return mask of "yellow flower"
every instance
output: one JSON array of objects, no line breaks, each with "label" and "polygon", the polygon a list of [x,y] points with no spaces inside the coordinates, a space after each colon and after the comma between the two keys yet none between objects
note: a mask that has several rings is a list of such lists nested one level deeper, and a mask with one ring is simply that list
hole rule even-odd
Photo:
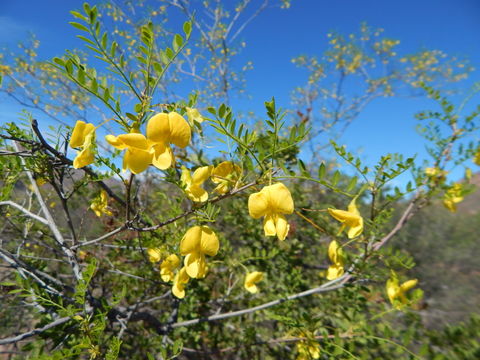
[{"label": "yellow flower", "polygon": [[263,272],[254,271],[247,274],[245,278],[244,284],[244,288],[248,291],[253,294],[258,292],[258,288],[256,284],[257,283],[263,280],[264,275]]},{"label": "yellow flower", "polygon": [[113,216],[112,212],[108,209],[108,196],[106,191],[102,190],[100,194],[100,197],[93,200],[92,204],[90,206],[91,210],[93,210],[98,217],[102,216],[104,214],[108,216]]},{"label": "yellow flower", "polygon": [[330,244],[328,250],[328,254],[329,258],[332,263],[329,267],[327,271],[327,280],[333,280],[343,275],[344,271],[345,259],[345,255],[343,249],[339,245],[337,241],[333,240]]},{"label": "yellow flower", "polygon": [[240,176],[241,172],[241,168],[237,165],[229,161],[225,161],[214,167],[216,168],[212,171],[211,180],[216,184],[218,184],[214,191],[220,194],[224,194],[228,192],[229,186],[237,181]]},{"label": "yellow flower", "polygon": [[452,212],[456,212],[457,208],[456,207],[456,203],[462,202],[464,198],[462,194],[462,185],[459,183],[454,183],[452,187],[451,187],[445,192],[443,202],[444,206],[450,211]]},{"label": "yellow flower", "polygon": [[480,147],[479,147],[476,152],[474,157],[473,161],[475,164],[480,166]]},{"label": "yellow flower", "polygon": [[169,168],[174,163],[175,159],[170,144],[174,144],[181,148],[185,148],[189,144],[191,137],[191,130],[189,125],[181,115],[175,112],[171,112],[169,113],[160,113],[155,115],[148,121],[146,130],[147,136],[153,151],[153,159],[152,164],[162,170]]},{"label": "yellow flower", "polygon": [[264,187],[261,191],[250,195],[248,202],[249,213],[255,220],[264,216],[264,232],[266,236],[277,236],[279,240],[285,240],[289,230],[289,225],[284,215],[293,213],[294,207],[294,203],[290,192],[284,184],[280,183],[276,183],[276,184]]},{"label": "yellow flower", "polygon": [[105,138],[108,143],[120,150],[126,150],[123,160],[123,171],[130,170],[133,174],[138,174],[146,170],[152,162],[153,155],[150,149],[149,143],[144,135],[136,132],[132,132],[128,134],[122,134],[116,137],[112,135],[107,135]]},{"label": "yellow flower", "polygon": [[425,168],[425,173],[429,178],[431,181],[438,182],[444,182],[448,173],[447,171],[439,169],[438,167],[427,167],[429,168]]},{"label": "yellow flower", "polygon": [[363,231],[363,219],[360,214],[355,203],[356,197],[349,203],[347,211],[328,208],[329,214],[338,221],[342,223],[342,226],[339,232],[340,234],[347,226],[349,227],[348,234],[348,238],[352,239],[360,235]]},{"label": "yellow flower", "polygon": [[173,282],[172,291],[173,295],[177,297],[178,298],[183,299],[185,296],[185,286],[188,282],[190,278],[189,277],[188,275],[185,267],[182,267],[176,275]]},{"label": "yellow flower", "polygon": [[168,282],[173,280],[174,279],[174,275],[173,270],[175,270],[180,264],[180,260],[178,256],[174,254],[171,254],[161,263],[160,268],[160,274],[163,281]]},{"label": "yellow flower", "polygon": [[209,178],[213,168],[213,166],[205,166],[196,169],[192,176],[190,172],[191,171],[184,167],[182,167],[181,183],[185,186],[185,191],[188,198],[195,202],[203,202],[208,200],[208,192],[200,186]]},{"label": "yellow flower", "polygon": [[214,256],[216,255],[219,249],[219,242],[218,238],[211,228],[207,226],[194,226],[188,229],[181,241],[180,246],[180,251],[181,255],[186,255],[184,262],[184,266],[188,275],[193,278],[201,278],[205,277],[207,271],[206,264],[205,255]]},{"label": "yellow flower", "polygon": [[204,120],[203,116],[202,116],[196,108],[192,108],[186,107],[187,116],[191,126],[195,125],[194,124],[194,122],[202,123]]},{"label": "yellow flower", "polygon": [[77,121],[73,130],[69,144],[71,148],[81,148],[82,150],[77,152],[77,154],[73,162],[73,167],[77,169],[88,165],[94,162],[95,131],[95,127],[93,124],[84,122],[79,120]]},{"label": "yellow flower", "polygon": [[155,263],[160,261],[162,256],[162,252],[161,249],[157,248],[148,248],[147,251],[148,257],[150,262]]},{"label": "yellow flower", "polygon": [[398,278],[395,273],[392,273],[392,277],[387,281],[386,288],[387,295],[391,303],[394,307],[398,309],[407,304],[408,302],[405,294],[409,290],[417,285],[418,281],[417,279],[409,280],[399,285]]},{"label": "yellow flower", "polygon": [[297,346],[296,344],[298,354],[296,360],[300,360],[319,359],[320,357],[320,347],[318,343],[314,341],[310,340],[304,341],[306,340],[304,340],[297,342]]}]

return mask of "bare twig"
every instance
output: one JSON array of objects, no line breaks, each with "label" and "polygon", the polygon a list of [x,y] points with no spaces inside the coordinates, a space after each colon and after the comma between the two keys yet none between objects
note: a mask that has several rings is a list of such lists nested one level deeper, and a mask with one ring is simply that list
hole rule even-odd
[{"label": "bare twig", "polygon": [[20,205],[12,201],[8,200],[4,201],[0,201],[0,206],[4,205],[5,206],[11,206],[19,210],[25,214],[29,217],[45,225],[48,225],[48,221],[46,219],[31,212]]},{"label": "bare twig", "polygon": [[40,328],[37,328],[32,330],[13,337],[6,338],[0,339],[0,345],[15,343],[34,336],[42,333],[52,328],[63,324],[71,320],[71,317],[62,317]]}]

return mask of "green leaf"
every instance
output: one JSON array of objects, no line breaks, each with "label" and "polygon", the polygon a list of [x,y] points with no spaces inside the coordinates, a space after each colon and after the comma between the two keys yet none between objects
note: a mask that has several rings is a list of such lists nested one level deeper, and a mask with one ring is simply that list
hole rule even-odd
[{"label": "green leaf", "polygon": [[340,173],[338,170],[336,170],[332,178],[331,183],[334,187],[337,184],[340,179],[341,174]]},{"label": "green leaf", "polygon": [[102,34],[101,44],[103,49],[106,49],[107,48],[107,44],[108,38],[107,32],[104,32],[103,36]]},{"label": "green leaf", "polygon": [[319,179],[323,179],[325,175],[326,171],[326,167],[324,162],[322,162],[319,167],[318,171],[318,175]]},{"label": "green leaf", "polygon": [[75,22],[69,22],[69,24],[76,28],[76,29],[90,33],[88,32],[90,32],[88,28],[85,26],[79,23]]},{"label": "green leaf", "polygon": [[177,52],[180,47],[182,46],[184,41],[181,35],[177,34],[174,36],[173,47],[175,52]]},{"label": "green leaf", "polygon": [[353,190],[354,189],[356,185],[358,180],[357,177],[353,177],[350,181],[348,185],[347,186],[346,191],[349,192]]},{"label": "green leaf", "polygon": [[186,21],[183,25],[183,28],[184,32],[188,38],[190,36],[192,28],[192,25],[190,21]]},{"label": "green leaf", "polygon": [[96,79],[93,79],[90,86],[90,90],[95,94],[97,94],[98,90],[98,84]]},{"label": "green leaf", "polygon": [[65,63],[63,59],[56,57],[55,58],[54,56],[53,61],[60,66],[64,67],[65,65]]}]

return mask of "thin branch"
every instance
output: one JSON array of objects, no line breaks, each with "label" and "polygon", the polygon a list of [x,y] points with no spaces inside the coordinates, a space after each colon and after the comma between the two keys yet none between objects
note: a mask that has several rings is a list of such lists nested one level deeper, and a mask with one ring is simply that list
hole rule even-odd
[{"label": "thin branch", "polygon": [[124,224],[116,229],[95,239],[83,242],[75,245],[71,247],[72,250],[76,249],[80,247],[91,245],[99,242],[110,237],[119,233],[126,230],[127,226]]},{"label": "thin branch", "polygon": [[[37,184],[30,170],[26,170],[26,173],[30,181],[32,189],[36,196],[42,210],[48,223],[48,225],[56,241],[61,248],[63,252],[66,256],[69,263],[72,269],[74,275],[77,281],[80,281],[82,278],[80,268],[75,255],[73,251],[67,246],[62,234],[57,226],[53,217],[44,201]],[[21,158],[20,159],[24,168],[26,168],[25,161]],[[18,152],[18,146],[16,142],[14,144]]]},{"label": "thin branch", "polygon": [[12,337],[0,339],[0,345],[15,343],[42,333],[52,328],[63,324],[72,319],[69,316],[67,317],[60,318],[40,328],[37,328],[25,333]]},{"label": "thin branch", "polygon": [[42,224],[47,225],[49,224],[47,220],[46,219],[31,212],[20,205],[12,201],[8,200],[4,201],[0,201],[0,206],[4,205],[6,206],[10,206],[14,207],[22,212],[31,218],[42,223]]},{"label": "thin branch", "polygon": [[343,276],[328,282],[318,287],[311,289],[282,298],[278,299],[253,307],[236,311],[190,320],[176,323],[171,325],[172,328],[184,327],[193,325],[204,322],[208,322],[220,320],[232,317],[240,316],[244,315],[269,308],[285,302],[318,293],[321,293],[336,290],[343,287],[345,283],[352,279],[352,274],[345,274]]}]

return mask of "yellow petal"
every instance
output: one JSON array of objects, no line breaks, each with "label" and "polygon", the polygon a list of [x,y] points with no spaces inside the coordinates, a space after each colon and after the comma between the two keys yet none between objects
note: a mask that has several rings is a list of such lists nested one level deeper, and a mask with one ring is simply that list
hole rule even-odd
[{"label": "yellow petal", "polygon": [[202,228],[199,226],[194,226],[189,228],[182,239],[180,245],[180,251],[181,255],[188,255],[186,254],[199,250],[200,244],[202,233]]},{"label": "yellow petal", "polygon": [[138,174],[146,170],[151,163],[152,162],[153,154],[147,151],[141,150],[134,148],[128,148],[125,153],[124,158],[124,170],[129,168],[133,174]]},{"label": "yellow petal", "polygon": [[276,234],[276,230],[275,221],[276,216],[274,215],[269,214],[265,216],[264,221],[264,232],[265,236],[275,236]]},{"label": "yellow petal", "polygon": [[148,255],[149,261],[153,263],[158,262],[161,260],[162,253],[160,249],[158,248],[150,248],[146,250]]},{"label": "yellow petal", "polygon": [[222,195],[227,193],[229,189],[229,185],[227,181],[224,181],[216,186],[213,191],[217,193]]},{"label": "yellow petal", "polygon": [[348,235],[349,239],[352,239],[360,235],[363,231],[363,218],[361,217],[359,217],[358,222],[355,224],[349,225],[351,226],[348,232]]},{"label": "yellow petal", "polygon": [[187,187],[192,185],[192,179],[190,171],[184,166],[182,166],[181,181],[182,185]]},{"label": "yellow petal", "polygon": [[94,162],[94,153],[89,149],[91,148],[86,148],[77,153],[77,154],[73,162],[73,167],[76,169],[82,168]]},{"label": "yellow petal", "polygon": [[120,150],[123,150],[127,148],[127,147],[121,140],[116,137],[112,135],[106,135],[105,138],[106,141],[111,145]]},{"label": "yellow petal", "polygon": [[395,299],[398,297],[399,292],[400,288],[398,285],[398,280],[393,279],[389,279],[387,282],[386,287],[387,295],[391,303],[393,304]]},{"label": "yellow petal", "polygon": [[189,277],[194,278],[201,278],[205,276],[206,270],[206,265],[205,256],[199,252],[192,252],[187,255],[184,260],[184,266]]},{"label": "yellow petal", "polygon": [[256,192],[258,193],[254,193],[249,196],[248,205],[249,212],[250,216],[256,219],[261,218],[259,217],[265,216],[268,210],[268,202],[267,195],[263,192]]},{"label": "yellow petal", "polygon": [[118,141],[120,141],[124,144],[129,148],[132,148],[144,150],[148,150],[149,145],[146,138],[143,134],[137,133],[130,133],[126,134],[122,134],[117,137]]},{"label": "yellow petal", "polygon": [[284,216],[280,214],[276,216],[276,221],[275,225],[276,229],[276,233],[279,240],[283,241],[286,237],[288,234],[289,229],[289,225],[287,221]]},{"label": "yellow petal", "polygon": [[342,222],[357,223],[358,221],[358,215],[355,214],[348,211],[330,208],[328,208],[328,213],[334,218],[338,221]]},{"label": "yellow petal", "polygon": [[146,130],[147,138],[152,141],[160,143],[170,143],[170,131],[169,118],[168,114],[164,113],[159,113],[150,118],[147,124]]},{"label": "yellow petal", "polygon": [[244,288],[251,293],[256,293],[258,292],[258,288],[255,284],[263,280],[263,272],[253,271],[255,272],[248,273],[245,278],[244,284]]},{"label": "yellow petal", "polygon": [[289,214],[293,213],[294,209],[294,203],[290,192],[286,186],[282,183],[277,183],[271,186],[267,186],[261,191],[265,191],[268,195],[269,208],[270,208],[272,212],[278,213]]},{"label": "yellow petal", "polygon": [[185,284],[189,282],[189,277],[186,271],[185,267],[181,268],[174,278],[174,283],[172,287],[172,291],[173,295],[180,299],[184,298],[185,294]]},{"label": "yellow petal", "polygon": [[234,166],[233,168],[233,163],[229,161],[224,161],[215,167],[215,168],[212,172],[212,179],[211,179],[214,183],[218,183],[222,182],[226,178],[233,172]]},{"label": "yellow petal", "polygon": [[417,279],[412,279],[414,280],[409,280],[400,285],[400,291],[402,292],[406,292],[417,285],[418,281]]},{"label": "yellow petal", "polygon": [[201,235],[200,248],[201,252],[210,256],[215,256],[217,253],[219,249],[219,241],[217,236],[214,231],[207,226],[202,226],[201,228],[202,232]]},{"label": "yellow petal", "polygon": [[164,170],[170,168],[174,162],[174,156],[172,150],[169,146],[162,143],[158,143],[152,146],[154,152],[152,162],[152,164],[160,170]]},{"label": "yellow petal", "polygon": [[72,133],[69,145],[71,146],[69,147],[75,148],[83,146],[83,145],[85,141],[85,137],[89,134],[95,131],[95,127],[94,125],[90,123],[86,123],[80,120],[78,121],[77,121]]},{"label": "yellow petal", "polygon": [[195,185],[191,184],[193,185],[188,186],[185,191],[186,191],[187,197],[191,200],[195,202],[204,202],[208,200],[208,192],[199,186]]},{"label": "yellow petal", "polygon": [[175,112],[170,112],[168,115],[170,131],[170,137],[169,142],[170,142],[184,149],[189,144],[191,137],[191,129],[189,125],[185,119],[179,114]]},{"label": "yellow petal", "polygon": [[338,256],[337,257],[338,250],[340,247],[337,241],[335,240],[334,240],[330,242],[328,250],[328,255],[331,262],[334,263],[334,264],[338,262],[337,260]]},{"label": "yellow petal", "polygon": [[332,264],[327,270],[327,276],[326,276],[328,280],[332,280],[336,279],[340,277],[344,274],[344,269],[342,265],[336,264]]},{"label": "yellow petal", "polygon": [[192,178],[192,184],[198,185],[198,186],[204,183],[210,176],[211,172],[213,168],[212,166],[206,166],[198,168],[194,171]]}]

